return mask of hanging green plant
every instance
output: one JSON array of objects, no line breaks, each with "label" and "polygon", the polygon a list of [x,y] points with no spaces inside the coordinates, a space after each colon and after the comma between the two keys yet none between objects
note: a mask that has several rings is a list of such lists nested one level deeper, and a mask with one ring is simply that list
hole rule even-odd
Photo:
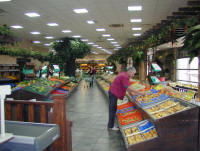
[{"label": "hanging green plant", "polygon": [[196,55],[197,57],[200,50],[200,25],[197,25],[193,27],[188,30],[184,39],[184,44],[181,50],[186,51],[187,51],[189,56],[190,56],[190,63]]}]

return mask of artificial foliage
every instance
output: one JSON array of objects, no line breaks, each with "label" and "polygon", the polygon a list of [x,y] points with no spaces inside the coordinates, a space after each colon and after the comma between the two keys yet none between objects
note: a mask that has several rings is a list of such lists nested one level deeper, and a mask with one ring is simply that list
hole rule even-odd
[{"label": "artificial foliage", "polygon": [[197,25],[193,27],[188,30],[184,38],[184,44],[181,50],[183,51],[187,51],[189,56],[190,56],[190,62],[192,61],[194,57],[198,56],[200,53],[199,54],[200,50],[200,25]]},{"label": "artificial foliage", "polygon": [[41,53],[37,51],[33,51],[28,49],[22,48],[14,48],[8,47],[1,45],[0,46],[0,55],[6,55],[18,57],[31,58],[36,59],[42,62],[50,60],[50,57],[48,53],[44,54],[41,54]]},{"label": "artificial foliage", "polygon": [[62,64],[65,69],[65,74],[69,76],[74,76],[75,74],[76,67],[75,60],[78,58],[82,58],[91,52],[91,50],[90,46],[78,39],[71,38],[67,37],[61,39],[60,40],[53,43],[52,45],[52,49],[56,51],[55,52],[53,56],[52,55],[53,62],[59,64],[59,65]]},{"label": "artificial foliage", "polygon": [[[138,38],[133,42],[129,44],[125,47],[121,49],[117,52],[116,53],[111,55],[107,60],[108,62],[112,62],[116,61],[122,64],[126,63],[128,57],[132,57],[136,64],[140,64],[138,63],[145,59],[145,53],[149,47],[154,49],[157,46],[167,42],[171,42],[173,46],[173,43],[177,40],[175,39],[179,38],[177,34],[177,29],[183,29],[184,33],[186,36],[184,43],[184,45],[183,50],[188,51],[191,58],[192,59],[193,57],[198,55],[198,49],[200,46],[199,40],[200,36],[200,32],[199,27],[197,30],[197,27],[191,28],[194,26],[198,24],[199,22],[199,17],[198,16],[194,16],[183,19],[175,19],[171,21],[171,23],[161,26],[159,29],[153,30],[147,35]],[[195,31],[195,34],[191,34],[194,33]]]}]

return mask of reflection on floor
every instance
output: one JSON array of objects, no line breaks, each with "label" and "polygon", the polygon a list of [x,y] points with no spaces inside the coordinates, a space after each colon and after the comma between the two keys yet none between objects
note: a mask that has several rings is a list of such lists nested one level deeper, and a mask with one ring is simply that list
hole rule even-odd
[{"label": "reflection on floor", "polygon": [[108,113],[108,101],[95,84],[94,85],[93,87],[85,88],[81,84],[78,88],[78,89],[67,101],[67,116],[72,122],[73,120],[72,135],[72,145],[73,151],[126,151],[125,147],[120,131],[108,131],[107,129]]}]

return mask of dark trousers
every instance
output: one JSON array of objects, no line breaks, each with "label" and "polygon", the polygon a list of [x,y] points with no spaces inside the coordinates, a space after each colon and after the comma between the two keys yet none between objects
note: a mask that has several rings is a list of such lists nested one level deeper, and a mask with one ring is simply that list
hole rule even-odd
[{"label": "dark trousers", "polygon": [[117,108],[117,97],[110,92],[109,93],[109,117],[108,128],[113,128],[114,126],[115,119]]}]

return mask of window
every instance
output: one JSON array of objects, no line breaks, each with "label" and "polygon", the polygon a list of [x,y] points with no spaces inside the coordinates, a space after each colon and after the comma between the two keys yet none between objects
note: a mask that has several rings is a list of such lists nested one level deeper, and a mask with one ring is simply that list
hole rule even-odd
[{"label": "window", "polygon": [[177,72],[176,77],[177,81],[187,84],[191,83],[192,84],[197,85],[198,83],[198,57],[195,57],[191,63],[189,65],[189,62],[190,58],[185,58],[177,59]]}]

